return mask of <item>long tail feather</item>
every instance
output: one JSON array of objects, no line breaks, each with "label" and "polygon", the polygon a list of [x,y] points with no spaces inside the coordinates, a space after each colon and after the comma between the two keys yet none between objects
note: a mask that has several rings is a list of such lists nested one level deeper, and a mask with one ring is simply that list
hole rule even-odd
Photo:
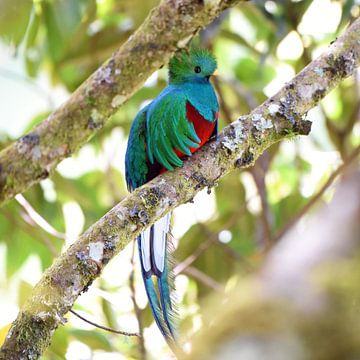
[{"label": "long tail feather", "polygon": [[[169,232],[170,228],[170,213],[159,220],[153,225],[138,237],[138,245],[142,271],[143,278],[150,306],[156,323],[168,344],[173,350],[177,348],[176,341],[176,335],[174,321],[175,313],[171,295],[171,291],[173,287],[173,282],[171,269],[170,246]],[[157,290],[155,285],[157,281]]]},{"label": "long tail feather", "polygon": [[172,311],[172,306],[169,287],[168,280],[164,275],[162,277],[158,279],[158,287],[159,289],[161,306],[164,320],[170,333],[172,337],[175,341],[176,337],[173,321]]}]

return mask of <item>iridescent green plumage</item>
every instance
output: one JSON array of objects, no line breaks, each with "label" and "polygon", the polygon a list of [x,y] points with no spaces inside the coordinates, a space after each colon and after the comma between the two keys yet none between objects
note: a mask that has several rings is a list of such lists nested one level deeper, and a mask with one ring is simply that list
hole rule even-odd
[{"label": "iridescent green plumage", "polygon": [[[172,171],[175,167],[182,166],[184,156],[190,156],[212,136],[216,133],[217,116],[219,108],[216,96],[209,79],[216,69],[216,61],[207,50],[192,50],[188,53],[184,51],[170,60],[169,67],[169,85],[149,104],[138,113],[131,128],[126,155],[126,180],[130,191],[149,181],[163,171],[168,170]],[[175,327],[172,320],[173,316],[173,306],[170,299],[170,288],[168,278],[171,274],[167,259],[170,255],[166,253],[170,218],[168,215],[158,221],[139,236],[138,241],[142,272],[149,301],[156,323],[170,346],[175,346]],[[154,278],[156,278],[158,290],[155,286]]]},{"label": "iridescent green plumage", "polygon": [[[171,59],[169,66],[169,84],[159,95],[156,99],[145,108],[141,110],[135,119],[130,133],[128,149],[126,156],[126,177],[129,188],[134,189],[149,180],[145,173],[150,173],[144,156],[144,148],[146,142],[147,155],[151,165],[157,162],[168,170],[173,171],[174,166],[182,166],[182,160],[175,154],[174,149],[189,156],[192,154],[189,148],[197,148],[200,140],[194,129],[194,125],[187,119],[186,107],[187,101],[197,110],[202,117],[210,122],[216,121],[215,115],[218,110],[218,103],[213,89],[208,79],[216,69],[216,61],[207,50],[194,50],[189,53],[184,52]],[[195,71],[200,68],[200,72]]]},{"label": "iridescent green plumage", "polygon": [[[214,73],[217,67],[216,59],[205,49],[194,49],[189,52],[190,53],[184,52],[172,58],[169,63],[169,83],[172,84],[186,82],[190,82],[196,79],[201,79],[209,77]],[[198,66],[201,71],[199,72],[195,71]]]}]

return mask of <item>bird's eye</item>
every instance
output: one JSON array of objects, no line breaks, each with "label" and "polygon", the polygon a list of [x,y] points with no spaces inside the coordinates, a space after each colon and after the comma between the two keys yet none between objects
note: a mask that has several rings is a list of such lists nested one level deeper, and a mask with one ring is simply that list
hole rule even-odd
[{"label": "bird's eye", "polygon": [[199,66],[195,66],[194,71],[196,73],[200,73],[201,71],[201,67]]}]

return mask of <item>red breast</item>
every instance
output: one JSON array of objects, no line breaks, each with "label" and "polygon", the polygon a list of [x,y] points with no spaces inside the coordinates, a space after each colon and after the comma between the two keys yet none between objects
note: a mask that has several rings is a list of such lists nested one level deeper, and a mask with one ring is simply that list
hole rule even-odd
[{"label": "red breast", "polygon": [[[213,132],[217,122],[210,122],[205,119],[188,101],[186,104],[186,112],[188,121],[193,123],[196,133],[200,139],[199,147],[195,148],[190,148],[191,153],[196,152],[200,147],[206,143],[211,136]],[[175,148],[175,153],[180,157],[185,156],[182,152],[176,149]],[[218,117],[218,113],[215,114],[216,120]]]},{"label": "red breast", "polygon": [[[216,121],[211,122],[207,121],[188,101],[186,104],[186,114],[188,121],[193,123],[196,133],[200,139],[199,147],[195,148],[188,148],[192,153],[196,152],[199,148],[205,144],[211,136],[214,130],[216,125]],[[182,152],[176,149],[174,151],[180,158],[185,156]],[[160,173],[163,173],[167,170],[164,168],[160,169]],[[215,117],[216,120],[218,119],[218,112],[216,112]]]}]

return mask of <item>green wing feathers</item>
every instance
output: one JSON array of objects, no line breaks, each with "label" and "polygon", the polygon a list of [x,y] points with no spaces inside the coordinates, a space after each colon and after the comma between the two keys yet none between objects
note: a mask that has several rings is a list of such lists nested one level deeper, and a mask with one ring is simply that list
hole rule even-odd
[{"label": "green wing feathers", "polygon": [[127,185],[129,190],[131,191],[140,186],[144,184],[147,180],[148,169],[146,155],[145,147],[146,137],[146,115],[147,107],[144,107],[138,114],[134,120],[130,131],[127,150],[125,159],[126,169],[125,173]]},{"label": "green wing feathers", "polygon": [[186,155],[191,155],[189,148],[198,148],[200,140],[195,131],[193,124],[188,121],[186,115],[186,104],[187,98],[182,92],[170,92],[158,99],[158,103],[148,112],[146,121],[147,133],[147,152],[150,162],[158,161],[162,166],[171,171],[174,170],[174,166],[182,166],[183,163],[174,150],[175,149]]}]

